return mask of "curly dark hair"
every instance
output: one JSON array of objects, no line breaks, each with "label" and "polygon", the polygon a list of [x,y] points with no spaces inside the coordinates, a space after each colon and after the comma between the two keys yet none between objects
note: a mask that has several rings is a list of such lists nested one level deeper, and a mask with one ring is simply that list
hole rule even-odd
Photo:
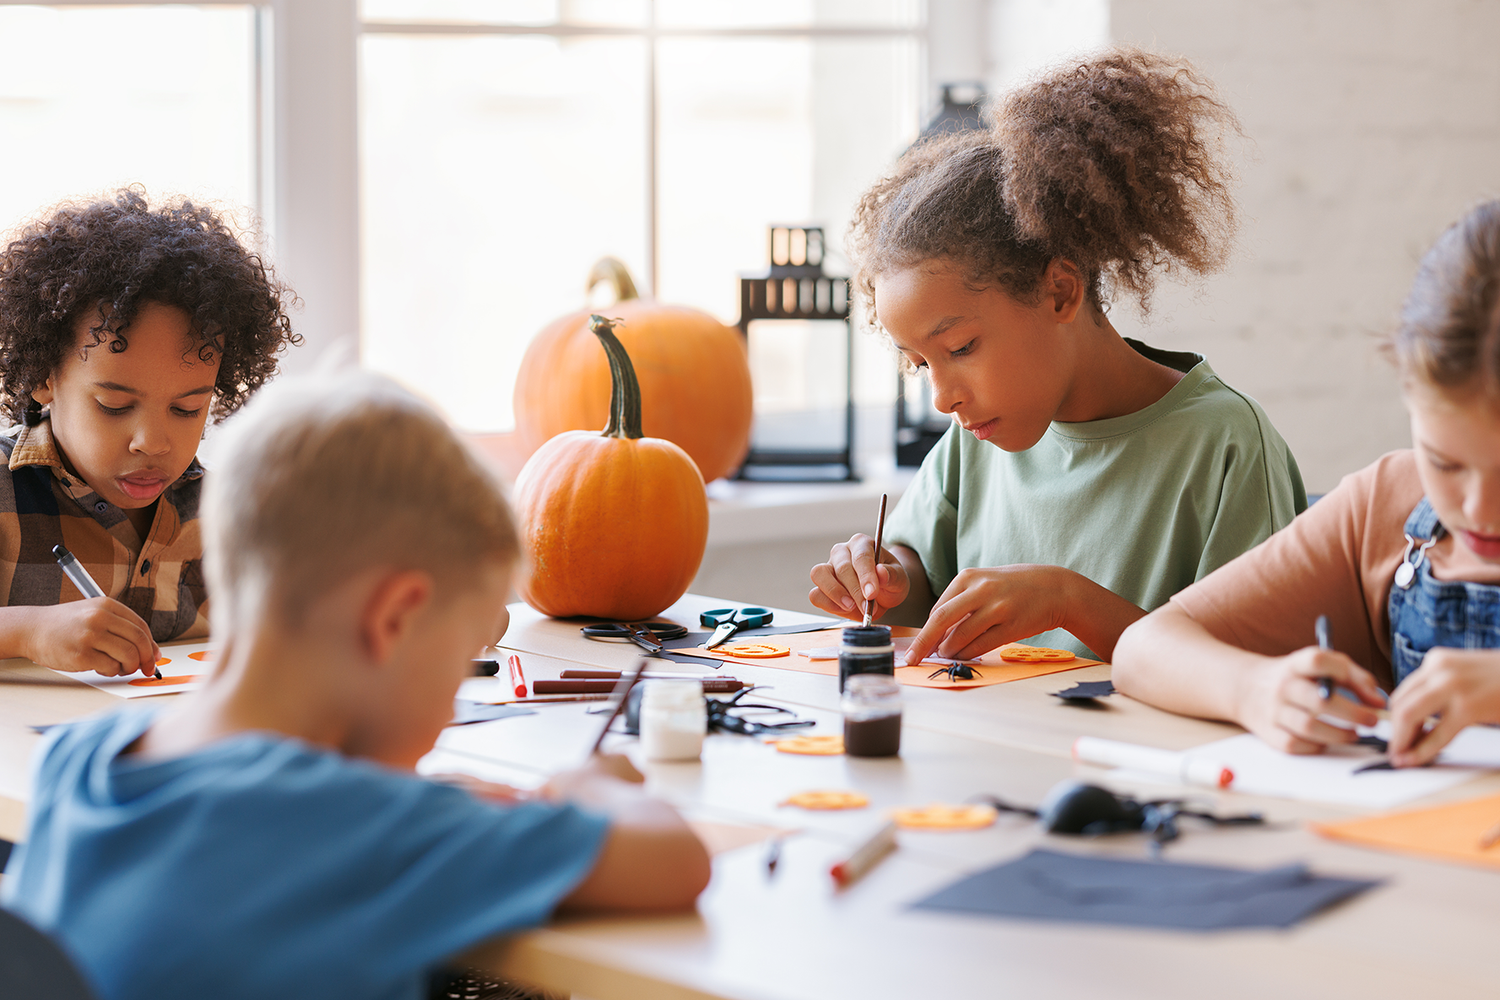
[{"label": "curly dark hair", "polygon": [[40,409],[30,395],[56,371],[77,342],[77,324],[86,317],[103,316],[90,330],[88,349],[106,343],[113,353],[127,349],[126,331],[144,301],[182,308],[190,317],[200,360],[220,359],[211,414],[216,421],[232,413],[276,372],[278,355],[302,339],[292,331],[285,307],[295,303],[295,295],[274,277],[259,255],[246,249],[218,212],[183,199],[151,207],[142,189],[133,186],[88,204],[63,204],[45,218],[25,226],[0,254],[0,403],[14,421],[37,422]]},{"label": "curly dark hair", "polygon": [[1476,205],[1442,234],[1423,257],[1402,311],[1399,326],[1385,347],[1405,380],[1418,379],[1437,389],[1464,390],[1479,384],[1493,391],[1500,383],[1500,201],[1489,201]]},{"label": "curly dark hair", "polygon": [[1235,223],[1230,171],[1220,150],[1226,137],[1241,134],[1236,117],[1214,96],[1211,84],[1186,63],[1121,46],[1040,77],[985,108],[986,128],[937,136],[907,151],[892,171],[863,194],[850,227],[848,242],[859,292],[874,318],[874,281],[880,274],[930,259],[958,263],[975,286],[997,285],[1018,300],[1033,302],[1048,264],[1061,257],[1076,264],[1088,283],[1088,302],[1103,310],[1113,289],[1132,293],[1146,311],[1157,272],[1183,268],[1202,275],[1220,268],[1229,254]]}]

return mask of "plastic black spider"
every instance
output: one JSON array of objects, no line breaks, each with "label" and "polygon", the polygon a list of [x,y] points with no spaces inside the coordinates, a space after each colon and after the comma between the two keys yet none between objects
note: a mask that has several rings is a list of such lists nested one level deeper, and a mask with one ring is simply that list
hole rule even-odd
[{"label": "plastic black spider", "polygon": [[933,679],[945,673],[950,681],[972,680],[978,678],[982,678],[980,671],[968,664],[956,660],[949,662],[948,666],[940,667],[929,674],[929,679]]}]

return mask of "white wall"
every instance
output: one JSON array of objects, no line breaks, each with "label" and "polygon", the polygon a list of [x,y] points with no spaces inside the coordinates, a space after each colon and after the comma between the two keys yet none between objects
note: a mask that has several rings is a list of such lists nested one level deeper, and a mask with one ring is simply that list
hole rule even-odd
[{"label": "white wall", "polygon": [[1111,0],[1111,34],[1120,41],[1187,56],[1216,82],[1254,144],[1239,157],[1243,222],[1239,250],[1228,270],[1197,289],[1165,288],[1145,325],[1127,307],[1116,312],[1117,326],[1163,347],[1200,350],[1229,382],[1260,400],[1297,454],[1310,490],[1327,491],[1341,476],[1409,440],[1393,377],[1376,350],[1377,339],[1390,329],[1420,255],[1441,230],[1475,200],[1500,194],[1500,66],[1492,48],[1500,33],[1500,4],[1478,0],[1258,0],[1253,4],[1208,0]]}]

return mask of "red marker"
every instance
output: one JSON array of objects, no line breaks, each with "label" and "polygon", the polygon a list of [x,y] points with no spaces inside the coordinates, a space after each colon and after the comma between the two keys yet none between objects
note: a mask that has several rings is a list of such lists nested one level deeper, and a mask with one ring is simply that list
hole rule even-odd
[{"label": "red marker", "polygon": [[510,676],[516,697],[523,698],[527,696],[527,686],[518,655],[512,654],[508,660]]},{"label": "red marker", "polygon": [[897,846],[897,825],[893,822],[889,822],[879,830],[847,859],[832,866],[830,873],[839,889],[847,886],[865,874]]}]

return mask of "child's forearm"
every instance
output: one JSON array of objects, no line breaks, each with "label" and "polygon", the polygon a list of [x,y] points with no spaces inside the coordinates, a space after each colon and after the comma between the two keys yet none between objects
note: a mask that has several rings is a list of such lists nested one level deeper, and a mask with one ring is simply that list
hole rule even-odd
[{"label": "child's forearm", "polygon": [[21,657],[35,660],[33,638],[37,629],[38,608],[30,606],[16,606],[12,607],[0,607],[0,659],[6,658]]},{"label": "child's forearm", "polygon": [[590,874],[563,903],[570,909],[667,910],[688,908],[709,882],[711,867],[706,848],[672,806],[644,795],[638,786],[600,777],[582,783],[571,791],[570,800],[610,816],[611,827],[599,858]]},{"label": "child's forearm", "polygon": [[1115,646],[1112,675],[1115,686],[1124,694],[1179,714],[1241,723],[1241,707],[1246,703],[1245,686],[1266,665],[1267,658],[1235,647],[1212,636],[1205,628],[1173,604],[1168,604],[1126,628]]},{"label": "child's forearm", "polygon": [[1116,656],[1116,645],[1126,628],[1146,616],[1147,612],[1075,571],[1058,568],[1064,576],[1059,589],[1063,597],[1063,627],[1102,659],[1109,661]]}]

